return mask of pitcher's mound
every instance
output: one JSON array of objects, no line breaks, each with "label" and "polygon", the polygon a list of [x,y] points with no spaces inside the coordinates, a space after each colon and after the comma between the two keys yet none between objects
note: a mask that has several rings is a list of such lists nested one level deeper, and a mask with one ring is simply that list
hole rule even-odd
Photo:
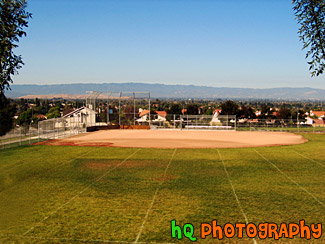
[{"label": "pitcher's mound", "polygon": [[151,148],[228,148],[251,147],[274,146],[300,144],[308,141],[300,135],[283,132],[248,132],[226,131],[202,131],[158,130],[107,130],[105,131],[100,131],[83,134],[59,140],[52,140],[39,143],[39,144],[54,145],[96,146],[111,147],[128,147]]}]

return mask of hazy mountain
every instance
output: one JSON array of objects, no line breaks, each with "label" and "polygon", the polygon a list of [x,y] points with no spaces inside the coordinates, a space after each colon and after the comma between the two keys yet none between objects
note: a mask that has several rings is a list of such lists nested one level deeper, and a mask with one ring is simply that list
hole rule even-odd
[{"label": "hazy mountain", "polygon": [[[269,88],[263,89],[241,88],[213,87],[188,85],[171,85],[157,84],[135,83],[104,83],[100,84],[84,83],[78,84],[69,84],[47,85],[11,85],[12,90],[6,92],[6,95],[10,97],[20,97],[28,95],[42,95],[61,94],[55,97],[61,96],[67,98],[71,93],[71,98],[75,98],[77,97],[84,98],[84,96],[79,96],[87,94],[87,91],[112,92],[142,92],[146,91],[150,92],[152,98],[204,98],[208,99],[211,98],[215,99],[219,98],[224,99],[228,98],[231,99],[270,99],[293,100],[325,100],[325,89],[303,88]],[[48,98],[52,96],[47,96]]]}]

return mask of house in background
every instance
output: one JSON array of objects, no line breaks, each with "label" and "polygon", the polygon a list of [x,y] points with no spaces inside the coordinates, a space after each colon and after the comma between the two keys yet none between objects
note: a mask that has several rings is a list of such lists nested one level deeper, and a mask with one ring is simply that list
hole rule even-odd
[{"label": "house in background", "polygon": [[[167,112],[165,111],[155,111],[150,114],[152,122],[153,121],[166,121]],[[145,110],[139,109],[139,119],[137,119],[137,122],[145,122],[149,121],[149,110]]]},{"label": "house in background", "polygon": [[310,116],[313,116],[318,118],[314,119],[308,116],[307,115],[306,120],[305,124],[310,125],[312,125],[314,127],[325,127],[325,111],[311,111],[310,114]]},{"label": "house in background", "polygon": [[154,118],[153,122],[154,121],[166,121],[167,112],[165,111],[155,111]]},{"label": "house in background", "polygon": [[40,120],[44,120],[48,118],[44,115],[40,114],[39,114],[35,116]]},{"label": "house in background", "polygon": [[313,119],[308,116],[306,118],[306,122],[305,120],[304,124],[309,125],[313,125],[314,123],[314,119]]},{"label": "house in background", "polygon": [[314,122],[313,126],[316,127],[325,127],[325,119],[315,119]]},{"label": "house in background", "polygon": [[313,111],[311,110],[309,115],[312,116],[314,116],[318,118],[319,119],[324,119],[325,117],[325,111]]}]

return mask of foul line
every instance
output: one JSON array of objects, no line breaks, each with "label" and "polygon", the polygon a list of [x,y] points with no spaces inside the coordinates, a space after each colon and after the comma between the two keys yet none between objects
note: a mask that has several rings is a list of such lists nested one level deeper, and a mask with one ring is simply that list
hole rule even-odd
[{"label": "foul line", "polygon": [[282,171],[273,163],[267,159],[255,149],[254,149],[256,153],[262,157],[265,161],[269,163],[275,168],[282,174],[288,178],[288,179],[299,187],[303,190],[318,202],[319,204],[324,205],[323,202],[322,202],[311,193],[305,188],[300,185],[286,174]]},{"label": "foul line", "polygon": [[[155,192],[154,196],[150,205],[148,209],[143,222],[140,228],[140,230],[137,236],[135,241],[132,243],[140,243],[138,241],[142,233],[143,229],[148,217],[151,210],[155,201],[157,195],[160,188],[163,183],[163,180],[158,186]],[[177,149],[175,149],[167,166],[164,172],[164,175],[166,175],[168,169],[173,159]]]},{"label": "foul line", "polygon": [[[53,211],[47,216],[37,223],[32,227],[30,229],[23,233],[24,236],[33,230],[40,224],[56,213],[61,209],[72,201],[76,198],[81,194],[87,190],[92,186],[93,186],[95,182],[93,182],[86,187],[62,205],[57,208],[57,209]],[[121,162],[116,165],[108,171],[98,178],[97,177],[96,182],[100,181],[102,179],[106,176],[112,171],[124,163],[130,158],[137,153],[137,152],[142,149],[138,149]]]},{"label": "foul line", "polygon": [[313,159],[309,158],[302,154],[294,150],[295,153],[303,157],[304,157],[304,158],[316,163],[325,168],[325,165]]},{"label": "foul line", "polygon": [[[224,170],[227,176],[229,182],[231,186],[235,197],[239,208],[241,212],[245,219],[245,221],[247,225],[249,224],[248,219],[245,213],[246,212],[244,212],[239,200],[234,187],[228,172],[226,168],[225,164],[221,156],[219,149],[217,149],[218,154],[221,161],[223,165]],[[257,243],[254,237],[253,240],[254,244],[258,244]]]}]

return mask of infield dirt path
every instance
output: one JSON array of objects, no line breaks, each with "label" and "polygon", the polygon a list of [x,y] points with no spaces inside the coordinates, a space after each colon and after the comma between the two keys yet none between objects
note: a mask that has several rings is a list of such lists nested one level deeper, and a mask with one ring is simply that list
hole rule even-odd
[{"label": "infield dirt path", "polygon": [[250,147],[273,146],[300,144],[308,141],[300,135],[283,132],[248,132],[226,131],[208,131],[164,130],[108,130],[104,131],[100,131],[83,134],[59,140],[50,140],[39,144],[56,145],[94,146],[115,147],[128,147],[151,148],[229,148]]}]

